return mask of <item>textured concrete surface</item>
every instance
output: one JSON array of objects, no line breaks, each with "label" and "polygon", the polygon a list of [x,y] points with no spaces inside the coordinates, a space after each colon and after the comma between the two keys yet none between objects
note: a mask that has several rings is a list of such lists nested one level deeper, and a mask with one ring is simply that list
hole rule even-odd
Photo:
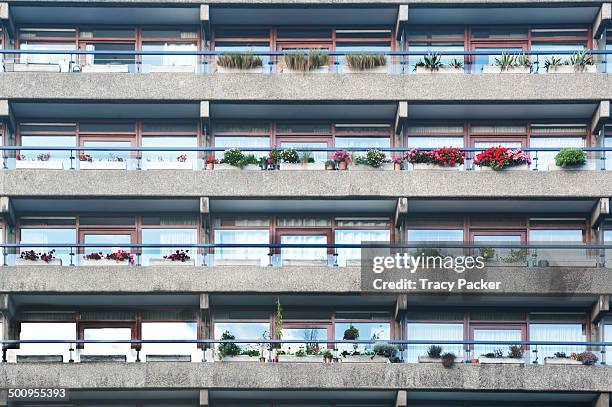
[{"label": "textured concrete surface", "polygon": [[31,364],[24,365],[6,364],[0,365],[0,388],[57,388],[142,389],[161,388],[176,389],[197,388],[224,389],[228,388],[255,389],[398,389],[544,391],[612,392],[612,367],[558,366],[459,365],[449,370],[437,364],[333,364],[329,365],[314,363],[278,364],[241,363],[199,363],[159,362],[138,364],[106,363],[49,365]]},{"label": "textured concrete surface", "polygon": [[0,172],[0,196],[19,197],[27,196],[86,197],[106,196],[117,197],[256,197],[270,198],[279,197],[326,198],[388,198],[403,197],[426,198],[430,197],[453,198],[538,198],[571,197],[576,199],[612,196],[612,171],[556,171],[550,172],[516,171],[502,172],[466,171],[250,171],[231,170],[199,171],[162,170],[156,171],[114,171],[9,170]]},{"label": "textured concrete surface", "polygon": [[[164,292],[187,293],[336,293],[340,294],[361,292],[361,274],[359,268],[307,267],[288,267],[274,268],[247,266],[203,267],[174,266],[128,267],[72,267],[50,266],[38,267],[0,267],[0,292],[13,293],[32,293],[43,292],[66,293],[149,293]],[[487,294],[589,295],[612,294],[611,269],[551,268],[531,268],[505,267],[474,271],[461,275],[432,270],[418,274],[418,278],[427,278],[433,281],[453,281],[461,277],[473,282],[482,279],[501,282],[500,289]],[[432,292],[418,289],[412,293]],[[322,281],[333,281],[333,284],[323,284]],[[453,293],[460,294],[467,291],[458,290]]]},{"label": "textured concrete surface", "polygon": [[0,99],[98,100],[177,100],[248,101],[257,100],[280,101],[286,100],[365,101],[395,101],[399,100],[444,102],[479,101],[589,101],[609,99],[612,92],[612,75],[602,74],[573,74],[541,75],[517,74],[463,75],[427,74],[417,75],[360,74],[345,75],[331,74],[280,74],[270,75],[248,74],[192,74],[170,73],[143,74],[81,73],[75,74],[57,73],[8,72],[0,74]]}]

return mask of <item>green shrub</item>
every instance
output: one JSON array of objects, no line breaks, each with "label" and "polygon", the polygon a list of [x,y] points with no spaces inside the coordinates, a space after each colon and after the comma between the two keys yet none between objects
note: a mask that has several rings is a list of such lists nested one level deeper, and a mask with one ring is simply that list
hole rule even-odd
[{"label": "green shrub", "polygon": [[366,164],[371,166],[375,168],[378,168],[382,166],[382,165],[386,160],[386,155],[382,152],[378,150],[368,150],[365,159]]},{"label": "green shrub", "polygon": [[299,154],[297,152],[294,148],[291,148],[283,150],[282,154],[282,158],[283,162],[288,163],[298,163],[300,160]]},{"label": "green shrub", "polygon": [[[221,358],[228,356],[236,356],[241,354],[241,349],[239,345],[235,343],[222,343],[218,345],[218,352]],[[228,331],[224,331],[221,337],[222,340],[236,340],[235,336]]]},{"label": "green shrub", "polygon": [[555,162],[557,166],[562,167],[575,166],[582,165],[586,163],[586,155],[582,149],[561,149],[555,157]]}]

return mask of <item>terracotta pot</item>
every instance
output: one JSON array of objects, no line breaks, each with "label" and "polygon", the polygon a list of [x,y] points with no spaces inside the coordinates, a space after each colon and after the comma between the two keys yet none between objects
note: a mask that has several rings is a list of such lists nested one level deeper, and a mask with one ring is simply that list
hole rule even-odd
[{"label": "terracotta pot", "polygon": [[328,170],[334,170],[334,166],[331,164],[327,165],[326,163],[325,169]]},{"label": "terracotta pot", "polygon": [[474,364],[478,364],[479,362],[477,358],[473,358],[472,360],[471,358],[471,363]]},{"label": "terracotta pot", "polygon": [[325,357],[324,359],[324,363],[329,364],[331,364],[333,359],[334,358],[329,357]]},{"label": "terracotta pot", "polygon": [[259,361],[260,363],[264,363],[266,362],[266,358],[262,356],[259,357]]},{"label": "terracotta pot", "polygon": [[394,163],[394,171],[401,171],[401,163]]},{"label": "terracotta pot", "polygon": [[206,170],[214,170],[214,163],[206,163]]},{"label": "terracotta pot", "polygon": [[341,170],[347,170],[347,163],[345,162],[339,162],[338,165],[338,169]]}]

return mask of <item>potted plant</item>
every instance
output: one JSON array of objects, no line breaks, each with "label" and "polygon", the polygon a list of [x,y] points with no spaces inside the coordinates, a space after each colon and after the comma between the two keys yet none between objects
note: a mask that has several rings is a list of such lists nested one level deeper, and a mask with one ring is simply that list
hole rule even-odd
[{"label": "potted plant", "polygon": [[555,157],[555,164],[548,169],[557,170],[561,170],[565,169],[570,170],[578,170],[583,168],[587,162],[587,157],[583,150],[579,148],[572,149],[563,149],[559,151]]},{"label": "potted plant", "polygon": [[400,171],[402,170],[402,166],[404,162],[404,157],[402,156],[396,156],[391,158],[391,162],[393,165],[394,172],[395,171]]},{"label": "potted plant", "polygon": [[[221,361],[226,362],[255,362],[259,361],[259,352],[257,352],[257,355],[251,356],[248,352],[244,353],[240,346],[233,342],[226,342],[218,344],[217,353]],[[231,341],[236,339],[236,337],[228,331],[224,331],[221,336],[221,340]]]},{"label": "potted plant", "polygon": [[163,157],[161,157],[157,160],[150,160],[146,161],[146,169],[149,170],[167,169],[178,170],[193,170],[193,164],[188,158],[186,154],[181,154],[177,156],[175,161],[165,161]]},{"label": "potted plant", "polygon": [[490,147],[483,152],[478,154],[474,160],[474,164],[485,170],[491,170],[495,171],[506,170],[528,170],[531,160],[528,154],[521,150],[512,150],[506,147],[498,146],[494,147]]},{"label": "potted plant", "polygon": [[545,70],[546,68],[547,73],[560,73],[558,68],[565,66],[563,61],[559,58],[554,56],[551,56],[545,60],[544,64]]},{"label": "potted plant", "polygon": [[272,148],[266,157],[262,157],[259,161],[260,168],[263,170],[276,170],[280,168],[280,163],[282,159],[282,154],[278,148]]},{"label": "potted plant", "polygon": [[35,160],[30,160],[23,154],[16,154],[16,163],[15,168],[18,169],[63,169],[63,162],[60,160],[51,160],[51,153],[43,153],[39,154]]},{"label": "potted plant", "polygon": [[387,61],[386,56],[382,54],[350,54],[346,56],[346,64],[343,69],[343,73],[386,73],[387,71],[386,67]]},{"label": "potted plant", "polygon": [[235,148],[231,148],[224,152],[224,156],[222,160],[217,166],[218,169],[234,169],[257,170],[261,169],[259,160],[252,154],[246,155],[239,149]]},{"label": "potted plant", "polygon": [[448,352],[441,355],[441,359],[442,365],[446,368],[452,368],[454,365],[456,361],[456,356],[453,352]]},{"label": "potted plant", "polygon": [[263,61],[261,57],[253,55],[251,52],[245,52],[243,53],[230,53],[219,55],[216,62],[217,68],[217,72],[222,73],[263,73]]},{"label": "potted plant", "polygon": [[33,250],[31,250],[20,252],[20,257],[16,259],[16,266],[27,265],[61,265],[61,259],[55,258],[55,250],[51,250],[46,252],[36,252]]},{"label": "potted plant", "polygon": [[123,250],[120,249],[105,255],[101,252],[95,252],[87,254],[83,256],[84,260],[81,264],[85,266],[100,265],[108,266],[119,265],[134,265],[134,259],[133,255]]},{"label": "potted plant", "polygon": [[497,349],[490,353],[484,354],[479,357],[479,364],[517,364],[524,365],[525,361],[523,356],[524,354],[524,350],[522,346],[518,345],[510,345],[508,355],[504,356],[502,349]]},{"label": "potted plant", "polygon": [[441,61],[441,56],[437,53],[430,53],[423,56],[423,58],[418,61],[415,65],[415,71],[417,74],[424,73],[430,73],[437,72],[443,65]]},{"label": "potted plant", "polygon": [[218,160],[213,156],[209,156],[205,158],[205,169],[208,170],[214,170],[215,164],[219,163],[218,162]]},{"label": "potted plant", "polygon": [[318,344],[308,344],[305,347],[301,345],[296,352],[292,353],[291,348],[289,348],[287,352],[279,351],[277,357],[279,363],[321,363],[321,356],[325,353],[320,349]]},{"label": "potted plant", "polygon": [[328,170],[334,170],[335,168],[335,164],[336,164],[334,160],[326,160],[325,163],[325,169]]},{"label": "potted plant", "polygon": [[530,73],[532,64],[529,56],[524,54],[513,54],[504,52],[500,57],[495,58],[495,64],[488,64],[483,66],[483,73]]},{"label": "potted plant", "polygon": [[585,351],[587,352],[576,353],[572,353],[571,358],[578,361],[584,365],[587,366],[591,366],[596,364],[598,360],[598,358],[593,352]]},{"label": "potted plant", "polygon": [[350,170],[391,170],[392,164],[387,160],[386,155],[382,152],[378,150],[368,150],[364,157],[356,157],[355,159],[351,160],[354,165],[350,167]]},{"label": "potted plant", "polygon": [[555,61],[555,64],[550,64],[547,68],[547,73],[596,73],[597,69],[592,54],[587,51],[581,51],[572,55],[569,60],[562,63],[560,61]]},{"label": "potted plant", "polygon": [[[564,352],[556,352],[553,357],[544,357],[544,365],[582,365],[582,362],[575,359],[567,356]],[[577,354],[572,354],[575,355]]]},{"label": "potted plant", "polygon": [[441,358],[442,352],[443,350],[441,346],[435,345],[431,345],[427,350],[427,355],[419,355],[418,358],[418,362],[421,363],[439,363]]},{"label": "potted plant", "polygon": [[333,353],[331,352],[332,351],[328,349],[324,351],[323,354],[324,363],[329,364],[333,362]]},{"label": "potted plant", "polygon": [[170,264],[174,265],[195,266],[195,260],[191,258],[189,254],[189,250],[182,250],[178,249],[172,253],[165,255],[160,259],[149,259],[149,266],[166,265]]},{"label": "potted plant", "polygon": [[413,170],[451,170],[464,163],[465,154],[460,149],[451,147],[443,147],[428,151],[421,151],[414,148],[405,154],[405,160],[413,165]]},{"label": "potted plant", "polygon": [[350,157],[347,151],[345,150],[338,150],[333,153],[332,158],[338,170],[347,170],[349,162],[350,162]]},{"label": "potted plant", "polygon": [[453,59],[449,64],[444,67],[443,68],[441,73],[464,73],[464,62],[461,60],[457,59]]},{"label": "potted plant", "polygon": [[284,67],[281,68],[283,73],[295,73],[318,72],[327,72],[330,61],[329,55],[326,50],[316,49],[309,50],[294,50],[285,52],[283,56]]},{"label": "potted plant", "polygon": [[397,357],[396,355],[398,350],[397,346],[395,345],[384,342],[374,343],[373,352],[378,356],[384,357],[388,362],[395,362]]}]

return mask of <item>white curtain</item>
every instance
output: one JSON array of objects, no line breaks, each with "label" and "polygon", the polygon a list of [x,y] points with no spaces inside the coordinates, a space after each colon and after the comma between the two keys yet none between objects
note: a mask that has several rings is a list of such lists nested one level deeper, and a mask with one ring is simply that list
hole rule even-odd
[{"label": "white curtain", "polygon": [[409,148],[434,148],[449,147],[462,148],[464,145],[463,141],[463,137],[447,137],[429,136],[424,137],[409,137],[407,141]]},{"label": "white curtain", "polygon": [[[474,341],[513,341],[520,342],[522,339],[522,333],[520,329],[474,329]],[[484,354],[491,353],[498,349],[502,350],[504,358],[509,354],[509,345],[503,345],[493,344],[491,345],[474,345],[472,356],[472,358],[478,358]]]},{"label": "white curtain", "polygon": [[162,257],[178,250],[188,250],[193,255],[189,256],[193,259],[197,251],[191,248],[187,248],[183,245],[197,243],[197,229],[142,229],[142,244],[170,244],[175,246],[171,248],[143,248],[142,261],[144,265],[148,265],[150,258],[162,258]]},{"label": "white curtain", "polygon": [[[586,341],[586,337],[583,333],[583,329],[582,324],[530,324],[530,341],[547,341],[551,342],[560,341],[573,341],[577,342]],[[579,353],[585,351],[585,347],[581,346],[538,346],[538,362],[543,363],[545,357],[552,357],[557,352],[563,352],[569,357],[572,352]],[[532,353],[532,360],[536,358]],[[532,350],[536,347],[532,347]]]},{"label": "white curtain", "polygon": [[[318,261],[327,259],[327,248],[301,248],[297,247],[295,248],[281,248],[281,254],[282,260],[309,260]],[[315,235],[283,235],[281,238],[281,244],[327,244],[327,236]]]},{"label": "white curtain", "polygon": [[[196,55],[163,55],[163,65],[170,66],[196,66]],[[165,51],[197,51],[197,47],[196,44],[177,44],[165,43],[163,49]]]},{"label": "white curtain", "polygon": [[[220,244],[269,244],[269,230],[215,230],[215,243]],[[226,260],[260,260],[264,258],[270,250],[267,248],[215,248],[215,258]]]},{"label": "white curtain", "polygon": [[[363,242],[390,242],[390,230],[335,230],[335,244],[360,244]],[[339,266],[345,265],[347,260],[361,260],[361,249],[357,248],[344,248],[342,249],[337,249]]]},{"label": "white curtain", "polygon": [[[463,324],[459,323],[407,323],[407,340],[456,340],[460,341],[463,340]],[[414,363],[418,361],[418,356],[426,356],[430,343],[425,345],[410,345],[405,353],[407,362]],[[450,352],[454,353],[458,357],[462,357],[463,353],[463,349],[462,345],[440,345],[443,349],[443,353]]]}]

